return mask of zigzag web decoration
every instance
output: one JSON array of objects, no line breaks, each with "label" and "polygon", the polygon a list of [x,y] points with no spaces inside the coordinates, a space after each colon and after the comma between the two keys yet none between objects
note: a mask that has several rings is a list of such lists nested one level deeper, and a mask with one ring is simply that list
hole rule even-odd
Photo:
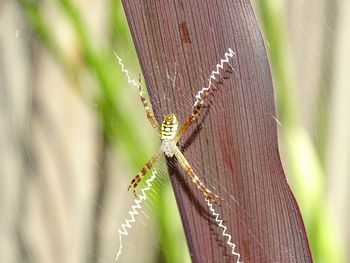
[{"label": "zigzag web decoration", "polygon": [[130,218],[126,218],[124,223],[121,226],[118,231],[119,237],[119,249],[117,253],[115,261],[117,262],[122,252],[123,245],[122,240],[122,236],[127,236],[128,232],[127,228],[131,229],[132,225],[131,224],[136,222],[136,220],[135,216],[139,214],[138,210],[141,210],[142,208],[141,204],[146,200],[147,200],[146,192],[150,190],[152,186],[152,182],[155,180],[157,172],[156,171],[152,171],[152,176],[147,180],[146,181],[147,186],[142,189],[141,192],[142,193],[139,197],[139,198],[135,200],[134,204],[131,208],[131,209],[128,213]]},{"label": "zigzag web decoration", "polygon": [[216,65],[216,70],[212,71],[210,76],[208,80],[209,82],[208,86],[199,91],[195,97],[196,99],[195,104],[194,102],[194,107],[199,103],[205,91],[209,91],[212,85],[212,80],[216,80],[216,75],[220,75],[220,68],[223,69],[224,63],[228,63],[229,65],[229,57],[233,58],[232,57],[236,54],[235,53],[230,47],[227,52],[224,54],[224,58],[220,60],[220,63]]},{"label": "zigzag web decoration", "polygon": [[[194,104],[194,107],[199,103],[205,91],[209,91],[213,85],[212,81],[215,80],[217,75],[220,75],[220,69],[223,69],[224,64],[227,63],[229,64],[229,59],[233,57],[235,53],[230,47],[227,52],[224,54],[224,58],[220,60],[220,63],[216,65],[215,69],[211,74],[209,78],[209,82],[208,86],[199,91],[196,96],[195,95],[196,100]],[[232,237],[227,231],[227,227],[223,224],[223,220],[221,219],[220,218],[220,214],[216,212],[214,208],[213,209],[213,204],[206,198],[205,200],[207,204],[211,214],[212,214],[218,226],[218,227],[223,229],[222,234],[222,236],[227,238],[227,245],[231,247],[232,248],[231,252],[235,257],[236,255],[237,259],[236,263],[244,263],[240,261],[240,259],[241,255],[237,252],[235,252],[235,248],[236,246],[235,244],[231,242]]]},{"label": "zigzag web decoration", "polygon": [[223,220],[221,219],[220,218],[220,214],[215,212],[215,208],[214,210],[213,205],[208,199],[205,199],[211,213],[215,219],[216,223],[217,223],[218,227],[223,229],[222,233],[223,237],[227,237],[227,241],[226,243],[232,248],[231,252],[235,257],[236,255],[237,259],[236,263],[244,263],[240,261],[239,261],[241,256],[240,255],[239,253],[235,252],[235,248],[236,246],[235,244],[231,242],[232,236],[228,233],[227,232],[227,227],[223,224]]},{"label": "zigzag web decoration", "polygon": [[121,71],[126,75],[128,82],[129,83],[138,88],[140,88],[139,84],[133,79],[130,77],[129,72],[125,67],[123,63],[121,58],[118,56],[116,52],[114,52],[114,55],[117,57],[119,65],[121,66]]}]

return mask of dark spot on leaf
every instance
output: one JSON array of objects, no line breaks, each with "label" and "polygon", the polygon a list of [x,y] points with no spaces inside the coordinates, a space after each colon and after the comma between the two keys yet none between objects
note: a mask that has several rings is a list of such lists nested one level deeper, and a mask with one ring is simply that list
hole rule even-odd
[{"label": "dark spot on leaf", "polygon": [[179,1],[179,5],[182,10],[183,9],[184,9],[183,1],[181,0]]},{"label": "dark spot on leaf", "polygon": [[192,41],[191,41],[189,33],[186,22],[182,22],[181,24],[180,22],[179,28],[180,26],[181,41],[184,43],[192,43]]}]

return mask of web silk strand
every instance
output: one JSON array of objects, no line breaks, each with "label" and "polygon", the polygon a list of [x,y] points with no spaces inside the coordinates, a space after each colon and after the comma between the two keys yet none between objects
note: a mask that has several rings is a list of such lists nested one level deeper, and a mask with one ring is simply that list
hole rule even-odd
[{"label": "web silk strand", "polygon": [[125,67],[123,63],[121,58],[118,56],[116,52],[114,52],[114,54],[118,60],[118,62],[121,67],[121,71],[126,75],[128,82],[129,83],[138,88],[138,89],[140,88],[139,84],[135,80],[131,78],[129,72]]},{"label": "web silk strand", "polygon": [[135,200],[134,204],[131,208],[131,209],[128,213],[130,218],[126,218],[125,221],[118,230],[119,238],[119,243],[120,243],[118,252],[116,256],[115,262],[117,262],[122,252],[123,245],[122,240],[122,236],[127,236],[128,232],[127,228],[131,229],[132,228],[132,224],[136,222],[136,220],[135,216],[139,214],[139,210],[143,209],[142,208],[141,204],[146,200],[147,200],[146,192],[150,190],[151,190],[152,184],[156,177],[156,171],[152,171],[152,175],[147,181],[146,179],[147,186],[141,190],[142,193],[139,198]]},{"label": "web silk strand", "polygon": [[232,237],[227,231],[227,227],[223,224],[223,220],[221,218],[220,220],[220,215],[218,212],[217,214],[214,208],[213,209],[213,204],[207,199],[205,199],[210,211],[214,218],[218,226],[218,227],[223,229],[222,234],[222,236],[227,238],[227,240],[226,244],[232,248],[231,252],[232,254],[233,255],[237,257],[237,259],[236,263],[244,263],[240,261],[240,257],[241,257],[239,253],[235,252],[235,248],[236,246],[235,244],[231,242]]},{"label": "web silk strand", "polygon": [[[195,107],[200,101],[205,92],[210,90],[213,84],[212,83],[213,80],[216,80],[216,76],[221,74],[220,73],[220,69],[223,69],[223,67],[225,63],[229,63],[229,59],[233,57],[235,53],[230,47],[227,52],[224,54],[224,58],[220,60],[220,63],[216,65],[216,66],[215,70],[211,72],[211,74],[209,78],[209,82],[208,86],[199,91],[195,97],[196,99],[194,106]],[[236,244],[235,246],[235,244],[231,242],[232,237],[227,231],[227,227],[223,224],[223,220],[221,219],[220,218],[220,214],[216,212],[214,208],[212,203],[207,199],[205,199],[206,202],[211,213],[214,218],[216,223],[217,223],[218,227],[222,229],[222,236],[227,239],[227,240],[226,244],[233,249],[231,251],[232,255],[233,255],[237,257],[237,259],[236,263],[244,263],[240,261],[240,259],[241,255],[235,251]]]},{"label": "web silk strand", "polygon": [[220,75],[220,69],[223,69],[224,64],[229,62],[229,59],[233,57],[235,54],[235,52],[230,48],[228,48],[228,51],[224,54],[224,58],[220,60],[220,63],[216,65],[216,69],[213,71],[212,72],[209,78],[209,83],[207,87],[203,87],[203,89],[199,91],[195,97],[196,99],[194,105],[195,108],[197,105],[201,100],[202,96],[203,96],[205,91],[209,91],[211,88],[213,79],[214,80],[216,80],[216,75]]}]

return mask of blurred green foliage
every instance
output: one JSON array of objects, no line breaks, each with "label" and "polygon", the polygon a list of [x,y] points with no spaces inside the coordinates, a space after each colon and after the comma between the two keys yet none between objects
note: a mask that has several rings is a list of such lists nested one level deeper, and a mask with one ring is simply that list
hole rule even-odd
[{"label": "blurred green foliage", "polygon": [[[113,52],[114,51],[120,56],[125,59],[124,63],[128,66],[129,71],[134,73],[138,77],[137,73],[141,72],[123,9],[120,0],[112,0],[108,2],[110,12],[107,25],[107,41],[103,43],[97,42],[94,35],[90,32],[84,17],[74,5],[73,1],[68,0],[54,1],[54,3],[67,20],[74,34],[76,49],[83,63],[77,65],[67,55],[59,44],[56,38],[56,33],[46,22],[48,18],[40,1],[22,0],[17,0],[27,16],[40,40],[55,58],[69,78],[82,93],[82,97],[91,99],[88,103],[95,105],[99,111],[100,121],[103,128],[105,143],[110,144],[117,148],[121,155],[127,157],[130,166],[136,169],[143,166],[147,159],[153,152],[157,139],[145,117],[137,91],[127,83],[125,75],[121,71]],[[188,251],[173,193],[168,182],[159,194],[159,202],[155,203],[155,214],[158,220],[160,241],[159,262],[190,262]],[[97,92],[82,89],[81,75],[86,69],[93,76],[101,90]],[[124,103],[120,98],[132,97],[133,104]],[[141,125],[144,137],[140,136],[138,127]],[[83,92],[97,93],[93,98]],[[142,143],[142,151],[134,150],[139,148]]]},{"label": "blurred green foliage", "polygon": [[[257,9],[259,13],[260,23],[264,31],[265,39],[268,44],[267,50],[269,54],[275,86],[277,101],[278,120],[284,125],[280,126],[279,134],[281,139],[281,148],[285,155],[285,163],[286,171],[291,182],[294,194],[299,204],[306,227],[313,256],[315,262],[345,262],[345,256],[334,226],[330,219],[325,196],[325,171],[320,159],[324,154],[318,152],[311,137],[303,128],[299,119],[298,105],[296,102],[294,75],[285,17],[283,10],[283,0],[262,0],[256,2]],[[325,118],[327,114],[323,114],[319,117]],[[324,119],[321,123],[327,123]]]}]

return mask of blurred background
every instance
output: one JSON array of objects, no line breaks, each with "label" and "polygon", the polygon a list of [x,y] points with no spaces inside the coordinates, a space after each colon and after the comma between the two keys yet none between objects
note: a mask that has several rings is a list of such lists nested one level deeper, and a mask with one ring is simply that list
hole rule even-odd
[{"label": "blurred background", "polygon": [[[145,117],[136,89],[128,85],[117,63],[113,50],[121,57],[134,78],[141,72],[122,6],[119,0],[99,1],[65,1],[1,0],[0,6],[0,262],[113,262],[118,248],[117,230],[125,219],[134,199],[126,190],[131,179],[154,151],[159,141]],[[350,229],[348,220],[350,193],[350,102],[350,0],[312,0],[308,1],[256,0],[253,4],[263,32],[274,78],[281,157],[287,176],[302,212],[315,262],[350,262]],[[173,194],[169,184],[164,179],[157,189],[157,200],[148,211],[146,223],[136,223],[127,239],[121,262],[189,262],[189,255]]]}]

